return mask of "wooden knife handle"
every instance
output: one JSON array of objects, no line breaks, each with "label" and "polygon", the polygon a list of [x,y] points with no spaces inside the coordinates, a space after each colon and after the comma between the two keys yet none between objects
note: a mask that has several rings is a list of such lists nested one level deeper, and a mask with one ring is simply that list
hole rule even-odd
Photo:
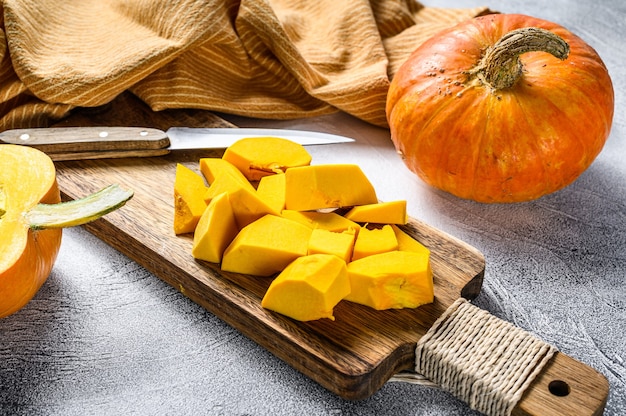
[{"label": "wooden knife handle", "polygon": [[109,156],[116,153],[120,157],[125,155],[132,156],[152,156],[165,154],[170,143],[166,133],[158,129],[139,127],[56,127],[54,128],[40,128],[8,130],[0,133],[0,142],[7,143],[32,146],[50,155],[55,160],[89,159]]}]

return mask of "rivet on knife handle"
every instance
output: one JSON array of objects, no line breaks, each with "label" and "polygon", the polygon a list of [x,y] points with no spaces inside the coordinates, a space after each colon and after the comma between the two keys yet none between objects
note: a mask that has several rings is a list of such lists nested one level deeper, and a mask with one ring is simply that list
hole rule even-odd
[{"label": "rivet on knife handle", "polygon": [[0,142],[31,146],[51,155],[55,154],[139,150],[146,150],[163,149],[169,147],[169,139],[163,131],[156,129],[140,127],[57,127],[51,128],[16,129],[0,133]]}]

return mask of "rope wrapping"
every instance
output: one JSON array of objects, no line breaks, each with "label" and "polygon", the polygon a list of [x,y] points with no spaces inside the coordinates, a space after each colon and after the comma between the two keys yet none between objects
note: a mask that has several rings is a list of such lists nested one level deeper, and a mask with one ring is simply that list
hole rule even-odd
[{"label": "rope wrapping", "polygon": [[433,326],[417,343],[415,371],[465,402],[473,409],[491,416],[509,415],[521,398],[524,392],[555,353],[556,348],[542,341],[526,331],[498,318],[460,298],[437,320]]}]

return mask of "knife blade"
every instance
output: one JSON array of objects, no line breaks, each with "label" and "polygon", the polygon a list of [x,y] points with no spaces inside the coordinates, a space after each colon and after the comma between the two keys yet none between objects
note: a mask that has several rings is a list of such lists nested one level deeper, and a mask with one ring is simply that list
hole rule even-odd
[{"label": "knife blade", "polygon": [[354,142],[352,138],[326,133],[300,130],[257,128],[203,128],[173,127],[165,131],[153,128],[135,127],[55,127],[47,128],[12,129],[0,133],[0,143],[5,143],[32,146],[46,153],[55,161],[132,157],[150,157],[164,155],[174,150],[207,149],[224,149],[242,138],[271,136],[285,138],[303,145],[315,145]]}]

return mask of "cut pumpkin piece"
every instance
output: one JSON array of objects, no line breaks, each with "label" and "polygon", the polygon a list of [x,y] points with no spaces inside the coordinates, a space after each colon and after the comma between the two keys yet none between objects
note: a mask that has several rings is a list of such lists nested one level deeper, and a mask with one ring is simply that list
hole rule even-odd
[{"label": "cut pumpkin piece", "polygon": [[266,215],[242,228],[227,248],[222,259],[222,270],[239,273],[261,276],[269,276],[281,271],[290,263],[297,258],[307,254],[308,243],[312,230],[298,222],[274,215]]},{"label": "cut pumpkin piece", "polygon": [[398,243],[398,251],[408,251],[420,253],[430,254],[430,250],[425,246],[415,239],[410,235],[406,233],[396,225],[390,224],[396,236]]},{"label": "cut pumpkin piece", "polygon": [[287,168],[310,165],[311,160],[311,156],[302,145],[287,139],[275,137],[257,137],[253,138],[246,138],[239,140],[228,147],[223,155],[223,159],[228,161],[238,168],[249,181],[257,181],[266,176],[284,172]]},{"label": "cut pumpkin piece", "polygon": [[422,253],[395,251],[374,255],[348,263],[348,275],[350,279],[351,291],[344,299],[353,302],[365,305],[377,310],[410,308],[414,308],[434,301],[433,278],[429,255]]},{"label": "cut pumpkin piece", "polygon": [[259,197],[256,190],[248,180],[242,175],[240,171],[229,162],[219,158],[204,158],[200,160],[200,168],[203,174],[211,184],[208,189],[204,194],[203,199],[208,203],[217,196],[223,193],[228,193],[238,227],[241,229],[250,223],[267,214],[280,215],[280,211],[270,206]]},{"label": "cut pumpkin piece", "polygon": [[202,176],[182,164],[177,164],[176,169],[174,189],[174,218],[173,225],[175,234],[192,233],[195,229],[198,222],[207,205],[203,196],[207,189],[208,189]]},{"label": "cut pumpkin piece", "polygon": [[351,229],[341,232],[335,232],[318,228],[313,230],[308,245],[308,254],[333,254],[340,258],[347,263],[351,260],[355,241],[356,229]]},{"label": "cut pumpkin piece", "polygon": [[352,261],[373,255],[396,250],[398,249],[398,243],[394,231],[390,225],[385,225],[381,228],[369,229],[365,227],[361,227],[356,239],[352,259]]},{"label": "cut pumpkin piece", "polygon": [[63,228],[81,225],[95,220],[121,207],[133,196],[133,192],[125,190],[116,185],[109,186],[93,194],[72,201],[62,202],[57,180],[57,173],[53,162],[48,155],[32,147],[0,143],[0,318],[13,314],[27,304],[35,295],[47,279],[54,265],[61,246]]},{"label": "cut pumpkin piece", "polygon": [[201,158],[199,162],[200,170],[210,185],[212,185],[218,177],[227,176],[242,183],[247,183],[249,182],[237,167],[231,163],[221,158],[213,157]]},{"label": "cut pumpkin piece", "polygon": [[378,203],[356,206],[345,214],[345,218],[349,219],[356,222],[365,223],[394,224],[406,224],[408,220],[406,205],[406,200],[400,200],[396,201],[382,202]]},{"label": "cut pumpkin piece", "polygon": [[336,208],[377,203],[378,201],[373,187],[358,165],[348,164],[325,164],[291,168],[286,170],[286,210],[308,211],[329,208]]},{"label": "cut pumpkin piece", "polygon": [[233,211],[227,193],[222,193],[211,200],[200,219],[196,228],[193,241],[192,254],[194,258],[215,263],[220,263],[225,250],[238,233],[238,229]]},{"label": "cut pumpkin piece", "polygon": [[229,193],[231,204],[238,227],[241,229],[265,215],[270,214],[277,216],[280,216],[280,211],[276,210],[265,202],[257,194],[255,189],[251,190],[245,187],[241,187],[241,188],[234,190]]},{"label": "cut pumpkin piece", "polygon": [[202,158],[200,161],[200,170],[210,185],[208,189],[203,196],[204,200],[208,204],[211,199],[222,193],[226,192],[230,193],[243,188],[251,191],[255,191],[254,187],[236,167],[229,162],[220,158]]},{"label": "cut pumpkin piece", "polygon": [[333,313],[334,307],[346,296],[350,293],[350,286],[345,262],[336,256],[327,254],[316,254],[308,256],[300,257],[287,266],[271,284],[262,301],[261,306],[300,321],[309,321],[324,318],[335,319]]},{"label": "cut pumpkin piece", "polygon": [[332,212],[304,211],[283,210],[281,216],[297,221],[314,229],[319,228],[335,232],[341,232],[350,229],[356,230],[357,234],[360,227],[360,225],[336,213]]},{"label": "cut pumpkin piece", "polygon": [[276,212],[279,213],[285,208],[285,175],[281,173],[279,174],[265,176],[259,180],[257,188],[257,195],[262,200]]}]

